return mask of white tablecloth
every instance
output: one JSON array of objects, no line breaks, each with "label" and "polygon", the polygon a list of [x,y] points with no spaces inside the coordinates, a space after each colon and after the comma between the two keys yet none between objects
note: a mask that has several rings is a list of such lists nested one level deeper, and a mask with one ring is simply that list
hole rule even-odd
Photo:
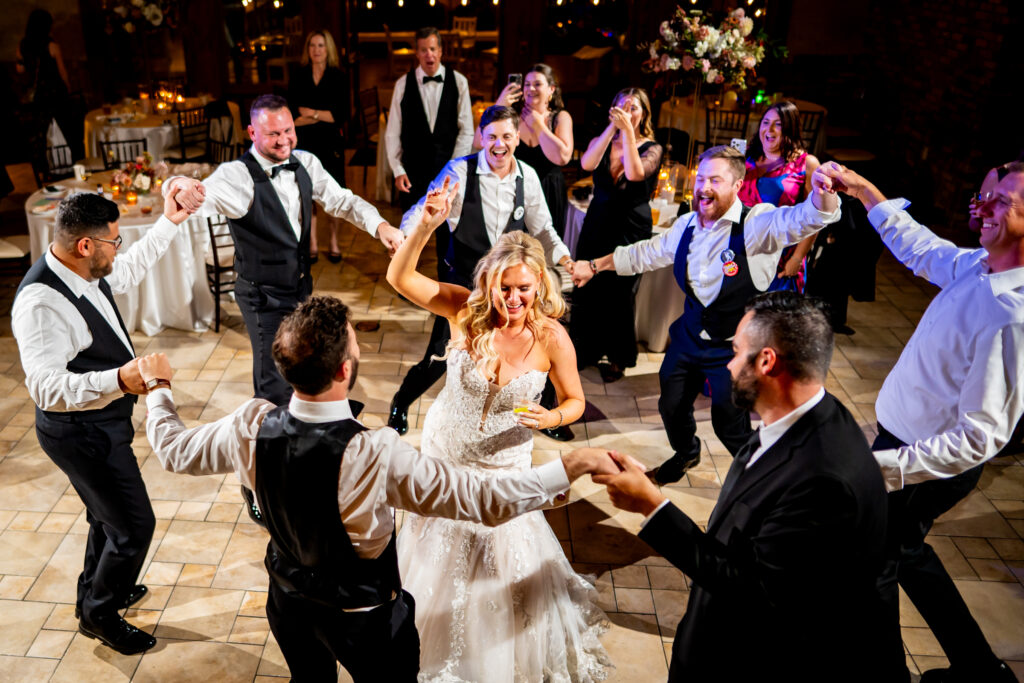
[{"label": "white tablecloth", "polygon": [[[205,276],[205,256],[209,243],[206,218],[190,218],[179,228],[180,232],[167,251],[138,286],[114,297],[128,331],[139,330],[152,337],[166,327],[203,332],[212,324],[214,304]],[[25,206],[31,244],[31,255],[33,262],[44,254],[53,236],[56,210],[38,214],[32,210],[47,199],[41,190],[30,195]],[[153,214],[141,215],[138,205],[119,219],[120,233],[123,239],[121,253],[143,237],[159,216],[162,209],[159,195],[140,198],[140,202],[153,201]],[[109,174],[96,174],[83,184],[72,180],[61,181],[59,185],[73,189],[94,190],[97,182],[109,183]]]},{"label": "white tablecloth", "polygon": [[[661,352],[667,348],[669,341],[669,326],[683,313],[685,296],[675,280],[671,266],[645,273],[641,276],[635,302],[635,327],[638,340],[645,341],[650,351]],[[563,241],[574,257],[587,206],[570,195],[566,219],[566,227]],[[659,225],[653,228],[654,233],[658,234],[668,229],[673,224],[678,204],[670,204],[665,207],[659,205]]]}]

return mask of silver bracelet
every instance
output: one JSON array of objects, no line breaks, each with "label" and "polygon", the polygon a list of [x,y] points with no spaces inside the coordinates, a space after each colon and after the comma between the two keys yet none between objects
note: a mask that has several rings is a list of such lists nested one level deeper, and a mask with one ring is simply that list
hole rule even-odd
[{"label": "silver bracelet", "polygon": [[559,420],[557,424],[556,424],[554,428],[560,427],[562,424],[564,419],[562,414],[559,408],[554,409],[559,415]]}]

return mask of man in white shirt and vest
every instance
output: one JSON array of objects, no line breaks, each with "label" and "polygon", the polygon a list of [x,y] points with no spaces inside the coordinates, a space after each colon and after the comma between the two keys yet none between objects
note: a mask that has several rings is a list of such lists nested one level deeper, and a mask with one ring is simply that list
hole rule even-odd
[{"label": "man in white shirt and vest", "polygon": [[156,520],[131,445],[135,433],[131,419],[137,396],[149,390],[139,373],[132,342],[112,296],[137,285],[168,248],[188,213],[177,205],[172,192],[165,200],[164,214],[143,238],[115,260],[121,242],[118,205],[98,194],[84,193],[68,197],[58,205],[54,242],[27,273],[17,291],[11,314],[12,332],[18,344],[28,392],[36,406],[35,426],[39,443],[46,454],[65,473],[84,504],[89,528],[83,570],[78,579],[75,610],[80,632],[124,654],[138,654],[154,646],[154,638],[123,620],[120,611],[144,598],[147,588],[136,584],[153,535]]},{"label": "man in white shirt and vest", "polygon": [[888,200],[872,183],[845,167],[825,169],[839,188],[861,201],[868,210],[868,219],[896,258],[941,289],[924,314],[878,394],[875,407],[879,432],[873,447],[889,491],[889,564],[881,585],[894,614],[898,615],[898,582],[924,618],[949,660],[950,668],[925,671],[921,683],[979,683],[1016,681],[1013,672],[995,655],[938,556],[925,540],[934,520],[974,490],[985,464],[1008,444],[1024,412],[1024,163],[1015,162],[979,210],[982,223],[979,249],[960,248],[914,221],[905,210],[909,203],[902,199]]},{"label": "man in white shirt and vest", "polygon": [[587,262],[577,261],[573,273],[574,282],[581,287],[598,271],[614,270],[621,275],[632,275],[672,265],[678,285],[686,294],[684,314],[670,326],[671,343],[659,372],[661,392],[658,408],[675,455],[651,473],[659,484],[675,482],[700,461],[701,441],[696,437],[693,403],[707,381],[710,386],[712,427],[725,447],[733,456],[752,434],[749,413],[732,403],[731,380],[727,365],[732,357],[731,341],[749,298],[767,289],[773,279],[782,248],[798,242],[840,218],[839,202],[827,177],[817,172],[811,177],[815,187],[806,200],[793,207],[776,207],[763,203],[751,208],[744,207],[737,196],[745,174],[744,155],[729,146],[712,147],[701,154],[694,190],[697,209],[678,218],[670,230],[649,239],[617,248],[614,253]]},{"label": "man in white shirt and vest", "polygon": [[[572,261],[568,250],[555,231],[536,171],[515,157],[514,152],[519,142],[519,117],[512,108],[496,105],[488,108],[481,117],[480,126],[483,151],[447,162],[427,190],[441,189],[447,179],[459,185],[446,226],[442,225],[434,234],[447,234],[447,250],[439,262],[439,279],[473,289],[473,272],[478,262],[504,232],[527,231],[541,242],[551,263],[557,263],[571,271]],[[445,374],[446,363],[433,358],[445,356],[445,348],[450,336],[450,326],[444,318],[435,317],[428,348],[422,360],[407,373],[390,406],[388,424],[403,435],[408,429],[408,407]],[[414,207],[405,213],[402,222],[402,231],[411,230],[420,219],[426,196],[425,191]],[[548,410],[558,404],[554,389],[549,380],[540,402]],[[573,436],[567,425],[541,431],[558,440],[570,440]]]},{"label": "man in white shirt and vest", "polygon": [[414,598],[402,589],[395,547],[395,506],[422,514],[496,525],[516,515],[548,505],[568,488],[570,481],[583,474],[618,471],[606,452],[585,448],[526,472],[481,474],[417,452],[388,427],[370,430],[356,421],[347,396],[356,377],[360,352],[346,305],[331,297],[312,297],[283,320],[274,343],[274,359],[295,390],[287,407],[253,398],[219,421],[187,430],[176,413],[170,389],[171,369],[163,353],[140,358],[142,378],[163,384],[148,396],[147,436],[166,470],[197,475],[235,471],[246,485],[252,487],[265,514],[271,538],[265,562],[270,578],[266,615],[295,681],[334,681],[339,660],[356,681],[415,681],[419,662],[419,641],[414,622]]},{"label": "man in white shirt and vest", "polygon": [[312,293],[309,253],[310,227],[314,200],[329,214],[347,220],[379,239],[392,254],[404,239],[402,233],[384,220],[372,205],[338,184],[313,154],[295,149],[296,137],[292,115],[284,98],[274,95],[261,95],[251,105],[248,131],[254,145],[238,160],[222,164],[204,181],[177,176],[164,183],[164,194],[180,188],[179,203],[202,216],[226,215],[235,244],[236,297],[252,344],[254,395],[284,406],[289,400],[292,389],[277,371],[272,360],[271,347],[279,321]]}]

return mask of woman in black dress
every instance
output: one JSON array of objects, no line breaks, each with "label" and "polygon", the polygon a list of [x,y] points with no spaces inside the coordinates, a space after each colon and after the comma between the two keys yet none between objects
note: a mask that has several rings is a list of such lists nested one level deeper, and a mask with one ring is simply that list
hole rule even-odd
[{"label": "woman in black dress", "polygon": [[76,113],[69,103],[69,82],[58,43],[53,40],[50,34],[53,23],[52,15],[44,9],[35,9],[30,14],[27,22],[25,35],[17,49],[17,70],[26,84],[32,100],[34,125],[33,137],[35,145],[45,145],[45,137],[51,121],[55,118],[70,148],[72,158],[77,160],[85,156],[80,118],[76,120]]},{"label": "woman in black dress", "polygon": [[566,185],[561,168],[570,161],[574,147],[572,120],[570,114],[565,110],[558,81],[552,69],[544,64],[535,64],[526,75],[522,87],[515,83],[509,83],[499,96],[497,103],[513,107],[520,115],[519,133],[520,143],[514,152],[517,158],[533,168],[537,172],[553,222],[553,227],[560,237],[564,235],[567,199]]},{"label": "woman in black dress", "polygon": [[[591,141],[581,160],[582,169],[593,171],[594,193],[582,225],[576,256],[578,262],[594,259],[612,252],[616,248],[649,238],[653,232],[649,199],[655,187],[662,154],[662,147],[654,141],[649,100],[643,88],[626,88],[614,97],[606,129]],[[612,382],[621,378],[625,369],[636,365],[637,355],[634,315],[634,293],[637,277],[622,277],[613,272],[601,272],[586,287],[574,289],[570,329],[580,368],[597,363],[604,382]],[[608,362],[599,362],[606,356]]]},{"label": "woman in black dress", "polygon": [[[346,77],[339,67],[338,53],[331,34],[324,30],[310,33],[306,39],[301,68],[292,77],[289,84],[288,100],[293,110],[297,139],[297,147],[312,153],[319,158],[325,169],[341,186],[345,187],[345,164],[341,125],[348,110],[347,103],[348,86]],[[339,263],[342,256],[338,242],[338,223],[328,215],[330,235],[328,258],[332,263]],[[316,215],[312,216],[310,249],[312,262],[316,262],[318,254]]]}]

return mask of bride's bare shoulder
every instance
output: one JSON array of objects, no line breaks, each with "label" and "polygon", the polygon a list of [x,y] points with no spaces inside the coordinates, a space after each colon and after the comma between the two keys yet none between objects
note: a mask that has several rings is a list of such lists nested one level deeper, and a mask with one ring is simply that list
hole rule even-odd
[{"label": "bride's bare shoulder", "polygon": [[544,348],[550,352],[567,347],[571,347],[572,343],[568,332],[564,326],[556,320],[549,318],[543,318],[539,321],[537,338]]}]

